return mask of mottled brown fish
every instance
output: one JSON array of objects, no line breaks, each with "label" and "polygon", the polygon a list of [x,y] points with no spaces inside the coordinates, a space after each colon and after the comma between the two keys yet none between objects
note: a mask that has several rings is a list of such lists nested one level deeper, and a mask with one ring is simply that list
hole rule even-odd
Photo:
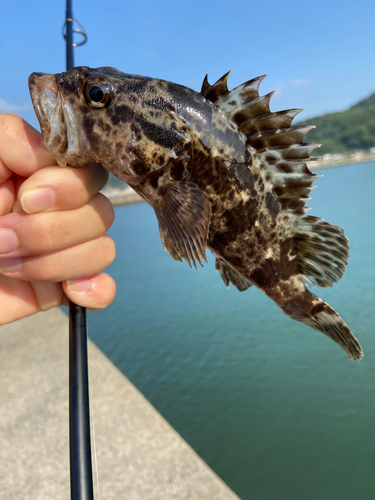
[{"label": "mottled brown fish", "polygon": [[359,343],[343,320],[329,305],[311,293],[305,286],[330,287],[343,276],[348,257],[348,242],[342,229],[319,218],[306,215],[305,205],[316,177],[306,166],[316,145],[302,142],[310,127],[290,125],[300,110],[296,109],[271,113],[269,103],[272,94],[259,96],[258,89],[263,77],[253,79],[229,91],[227,84],[229,72],[211,86],[205,78],[200,93],[167,81],[123,73],[109,66],[96,69],[77,67],[65,73],[55,75],[34,73],[29,78],[30,91],[44,139],[44,145],[59,165],[78,167],[94,160],[126,182],[154,208],[158,220],[162,244],[174,260],[203,263],[206,247],[215,255],[217,268],[225,284],[232,283],[240,292],[254,284],[276,302],[285,314],[322,332],[338,343],[352,359],[359,360],[363,355]]}]

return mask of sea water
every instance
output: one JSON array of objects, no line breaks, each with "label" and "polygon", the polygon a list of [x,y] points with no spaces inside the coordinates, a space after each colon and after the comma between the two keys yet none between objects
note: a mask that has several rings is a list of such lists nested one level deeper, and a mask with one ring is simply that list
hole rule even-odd
[{"label": "sea water", "polygon": [[351,247],[348,269],[342,280],[331,289],[315,289],[316,293],[330,303],[350,326],[362,345],[365,355],[361,362],[349,361],[344,351],[326,336],[285,316],[275,304],[254,286],[240,294],[233,286],[228,290],[215,270],[214,257],[208,252],[209,264],[198,270],[172,260],[162,247],[153,210],[146,203],[116,208],[116,219],[109,233],[117,243],[117,258],[108,270],[119,286],[115,303],[102,312],[89,313],[89,336],[224,481],[244,500],[346,500],[375,498],[375,225],[375,162],[319,170],[323,175],[308,204],[312,209],[309,214],[322,217],[327,221],[344,227]]}]

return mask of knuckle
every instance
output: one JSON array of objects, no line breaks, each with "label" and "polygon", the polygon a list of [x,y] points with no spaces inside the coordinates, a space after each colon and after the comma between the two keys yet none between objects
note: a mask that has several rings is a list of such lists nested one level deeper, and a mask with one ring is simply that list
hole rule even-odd
[{"label": "knuckle", "polygon": [[32,222],[30,225],[32,230],[33,240],[37,245],[38,249],[42,247],[44,251],[52,251],[58,247],[61,236],[60,234],[63,229],[63,225],[56,226],[55,221],[53,214],[49,213],[36,214],[35,218],[32,215],[30,218]]},{"label": "knuckle", "polygon": [[108,235],[104,235],[101,239],[102,251],[103,259],[103,263],[105,267],[109,266],[114,260],[116,256],[116,249],[114,241]]},{"label": "knuckle", "polygon": [[60,277],[61,275],[61,259],[59,253],[46,254],[48,255],[27,257],[24,260],[22,268],[22,279],[31,281],[44,282],[48,281],[53,282],[61,281]]},{"label": "knuckle", "polygon": [[50,281],[55,282],[60,280],[60,276],[62,275],[62,271],[61,260],[58,253],[56,254],[52,254],[48,256],[47,261],[48,262],[47,267],[47,276],[46,276],[49,282]]},{"label": "knuckle", "polygon": [[101,193],[97,193],[93,199],[92,198],[92,203],[95,209],[100,216],[105,229],[103,230],[107,231],[111,226],[115,218],[115,212],[112,204],[106,196]]},{"label": "knuckle", "polygon": [[16,126],[23,122],[23,119],[17,115],[8,112],[6,113],[1,113],[0,116],[0,126],[2,133],[10,129],[12,129]]},{"label": "knuckle", "polygon": [[47,281],[56,282],[60,281],[64,271],[63,266],[61,255],[58,251],[57,253],[52,253],[44,257],[42,265],[40,265],[38,273],[42,273],[43,280]]},{"label": "knuckle", "polygon": [[89,181],[92,192],[96,192],[103,188],[107,182],[109,177],[109,173],[101,165],[94,162],[95,163],[90,163],[87,167],[87,174],[89,177]]}]

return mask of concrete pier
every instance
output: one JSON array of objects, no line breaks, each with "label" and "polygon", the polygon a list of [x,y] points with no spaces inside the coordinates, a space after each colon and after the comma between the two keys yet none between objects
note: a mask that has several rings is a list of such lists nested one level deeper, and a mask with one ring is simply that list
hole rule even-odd
[{"label": "concrete pier", "polygon": [[[69,496],[68,404],[68,319],[61,310],[56,309],[0,327],[0,404],[1,410],[0,431],[0,500],[67,500]],[[94,484],[95,498],[99,500],[240,500],[204,462],[114,365],[90,341],[89,346],[89,363]]]}]

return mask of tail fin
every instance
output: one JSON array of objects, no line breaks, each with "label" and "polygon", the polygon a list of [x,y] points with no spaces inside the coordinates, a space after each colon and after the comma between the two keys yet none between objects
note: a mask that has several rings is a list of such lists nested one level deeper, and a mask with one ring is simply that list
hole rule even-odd
[{"label": "tail fin", "polygon": [[293,318],[315,329],[320,331],[329,337],[342,347],[346,352],[349,358],[353,360],[360,360],[363,356],[363,351],[358,341],[347,325],[337,313],[337,312],[321,299],[317,297],[305,288],[305,291],[284,302],[281,306],[284,313]]},{"label": "tail fin", "polygon": [[312,311],[312,315],[302,320],[305,324],[320,331],[332,339],[342,347],[346,352],[349,358],[353,360],[360,360],[363,356],[363,351],[358,341],[342,318],[337,314],[335,310],[322,300],[318,299],[319,303],[315,306],[316,310]]}]

